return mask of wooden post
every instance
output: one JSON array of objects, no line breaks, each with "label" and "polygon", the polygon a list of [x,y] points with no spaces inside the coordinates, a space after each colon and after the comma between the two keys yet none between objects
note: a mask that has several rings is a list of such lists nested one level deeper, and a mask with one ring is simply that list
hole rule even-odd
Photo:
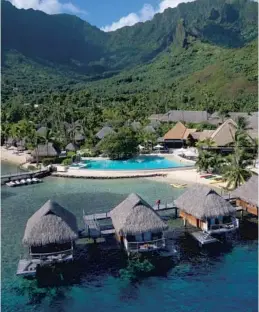
[{"label": "wooden post", "polygon": [[241,220],[243,220],[243,208],[241,211]]},{"label": "wooden post", "polygon": [[184,223],[184,227],[186,227],[186,222],[187,224],[186,219],[186,218],[183,219]]},{"label": "wooden post", "polygon": [[177,218],[178,212],[177,210],[179,209],[175,207],[175,218]]}]

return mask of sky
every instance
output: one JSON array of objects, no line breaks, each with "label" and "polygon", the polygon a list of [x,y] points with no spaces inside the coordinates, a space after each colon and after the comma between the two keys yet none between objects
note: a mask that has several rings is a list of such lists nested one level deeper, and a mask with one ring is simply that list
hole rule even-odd
[{"label": "sky", "polygon": [[153,18],[154,14],[163,12],[167,7],[175,7],[180,3],[194,1],[192,0],[8,0],[15,6],[20,9],[28,9],[30,8],[42,11],[48,14],[66,13],[76,15],[90,23],[105,31],[113,31],[125,26],[131,26],[138,22],[143,22]]}]

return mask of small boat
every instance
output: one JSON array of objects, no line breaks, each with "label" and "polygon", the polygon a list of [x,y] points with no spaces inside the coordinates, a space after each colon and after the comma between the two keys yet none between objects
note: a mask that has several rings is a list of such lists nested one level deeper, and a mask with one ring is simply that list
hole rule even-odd
[{"label": "small boat", "polygon": [[180,184],[177,183],[173,184],[169,184],[175,188],[184,188],[188,185],[186,184]]},{"label": "small boat", "polygon": [[24,185],[28,183],[23,179],[21,179],[20,182],[20,184]]},{"label": "small boat", "polygon": [[13,181],[9,181],[11,182],[6,183],[7,186],[12,187],[16,186],[16,185]]},{"label": "small boat", "polygon": [[29,177],[28,179],[27,177],[26,182],[29,184],[33,183],[31,179]]},{"label": "small boat", "polygon": [[35,183],[39,183],[43,181],[37,178],[32,178],[32,181]]}]

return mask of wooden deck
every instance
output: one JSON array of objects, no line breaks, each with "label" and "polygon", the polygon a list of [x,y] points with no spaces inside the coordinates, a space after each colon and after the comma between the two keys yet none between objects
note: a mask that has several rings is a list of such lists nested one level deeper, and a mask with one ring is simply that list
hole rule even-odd
[{"label": "wooden deck", "polygon": [[16,275],[21,276],[34,276],[36,273],[37,265],[40,264],[40,260],[21,259],[20,259],[18,265]]},{"label": "wooden deck", "polygon": [[30,178],[44,176],[50,174],[50,170],[48,169],[42,169],[40,170],[39,170],[31,172],[20,172],[11,174],[3,175],[1,177],[1,184],[4,184],[9,181],[18,180],[24,178]]},{"label": "wooden deck", "polygon": [[219,242],[219,240],[213,237],[209,234],[208,233],[204,233],[201,231],[198,231],[190,233],[199,243],[200,245],[204,245],[214,243]]}]

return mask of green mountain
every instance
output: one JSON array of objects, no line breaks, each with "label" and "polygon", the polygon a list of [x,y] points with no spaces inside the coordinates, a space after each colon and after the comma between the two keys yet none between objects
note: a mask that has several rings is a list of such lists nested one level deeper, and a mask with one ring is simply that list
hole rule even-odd
[{"label": "green mountain", "polygon": [[77,17],[65,14],[51,15],[32,10],[19,10],[6,1],[2,1],[2,98],[4,102],[10,100],[17,92],[24,96],[26,100],[33,101],[44,94],[54,91],[68,91],[89,89],[109,99],[115,96],[131,97],[146,94],[153,94],[156,99],[164,98],[158,104],[167,101],[170,107],[187,106],[194,108],[200,106],[205,97],[215,100],[222,98],[233,102],[234,109],[240,109],[242,103],[249,101],[249,107],[255,105],[257,94],[257,73],[255,72],[257,64],[257,46],[255,40],[257,36],[257,4],[249,0],[198,0],[187,4],[180,4],[177,8],[165,10],[163,14],[158,14],[150,21],[108,33],[102,31]]}]

